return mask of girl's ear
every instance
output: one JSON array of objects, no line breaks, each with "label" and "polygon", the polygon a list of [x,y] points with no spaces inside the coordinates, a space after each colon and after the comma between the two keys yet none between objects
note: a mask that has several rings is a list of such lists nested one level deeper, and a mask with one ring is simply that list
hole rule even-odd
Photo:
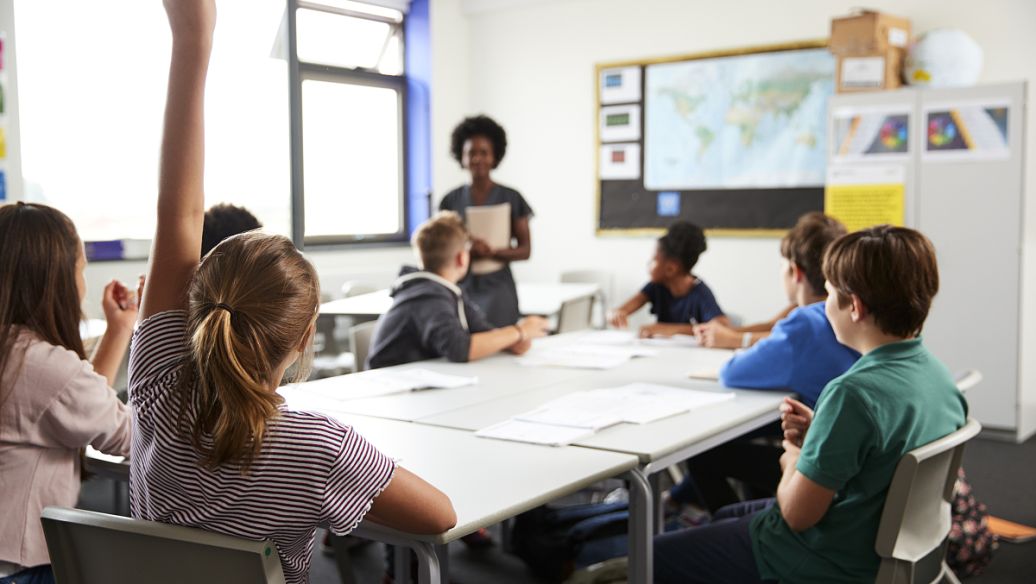
[{"label": "girl's ear", "polygon": [[793,261],[789,261],[790,268],[793,272],[794,281],[797,283],[801,283],[805,278],[805,274],[804,270],[800,267]]},{"label": "girl's ear", "polygon": [[308,349],[314,337],[316,329],[316,321],[319,315],[315,315],[301,341],[297,348],[298,352],[303,353]]}]

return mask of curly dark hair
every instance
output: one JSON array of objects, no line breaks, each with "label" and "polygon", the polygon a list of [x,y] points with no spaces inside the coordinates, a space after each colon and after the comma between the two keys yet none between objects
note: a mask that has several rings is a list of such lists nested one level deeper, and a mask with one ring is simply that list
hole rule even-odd
[{"label": "curly dark hair", "polygon": [[482,136],[488,139],[492,144],[494,156],[494,169],[498,166],[503,159],[506,152],[507,142],[506,131],[495,121],[484,114],[466,118],[456,126],[451,135],[451,154],[457,162],[462,164],[463,147],[466,141],[475,136]]},{"label": "curly dark hair", "polygon": [[249,231],[262,228],[262,225],[254,215],[245,208],[225,203],[212,206],[206,212],[204,218],[201,255],[203,257],[217,245],[228,237]]},{"label": "curly dark hair", "polygon": [[659,249],[664,256],[679,262],[688,273],[694,268],[700,256],[707,248],[705,236],[702,229],[698,226],[686,221],[677,221],[670,226],[665,235],[658,239]]}]

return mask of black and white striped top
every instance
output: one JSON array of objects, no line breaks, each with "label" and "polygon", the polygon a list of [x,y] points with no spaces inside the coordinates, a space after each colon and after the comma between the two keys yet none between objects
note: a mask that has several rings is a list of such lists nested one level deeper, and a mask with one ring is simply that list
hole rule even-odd
[{"label": "black and white striped top", "polygon": [[351,428],[320,414],[282,409],[280,415],[270,422],[264,442],[247,475],[241,473],[239,465],[229,464],[212,471],[202,467],[188,435],[177,430],[180,399],[176,388],[187,351],[187,319],[184,311],[168,311],[143,321],[133,337],[129,367],[129,390],[135,425],[132,442],[130,494],[133,517],[199,528],[256,540],[269,538],[276,542],[287,583],[307,583],[316,525],[327,525],[336,534],[346,534],[357,526],[392,476],[396,465]]}]

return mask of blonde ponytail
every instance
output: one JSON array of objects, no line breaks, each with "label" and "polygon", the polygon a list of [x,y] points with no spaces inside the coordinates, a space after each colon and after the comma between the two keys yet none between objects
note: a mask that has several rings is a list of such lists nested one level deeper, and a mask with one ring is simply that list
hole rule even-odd
[{"label": "blonde ponytail", "polygon": [[[211,469],[227,464],[239,464],[242,472],[246,472],[260,451],[270,420],[275,417],[283,400],[273,389],[282,380],[274,378],[281,364],[293,354],[303,342],[314,318],[318,299],[318,285],[315,271],[286,238],[250,233],[229,239],[218,246],[202,263],[191,286],[188,330],[190,350],[189,367],[180,388],[186,394],[181,418],[203,465]],[[296,378],[307,373],[309,364],[303,361],[297,369]],[[186,412],[189,404],[194,412]]]}]

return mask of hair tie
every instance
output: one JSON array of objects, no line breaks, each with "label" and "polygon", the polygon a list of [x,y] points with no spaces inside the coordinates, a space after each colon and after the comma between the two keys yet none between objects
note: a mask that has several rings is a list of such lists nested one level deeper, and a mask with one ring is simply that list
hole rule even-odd
[{"label": "hair tie", "polygon": [[235,316],[235,312],[232,307],[224,303],[218,303],[214,304],[214,309],[222,309],[226,311],[232,315],[230,316]]}]

